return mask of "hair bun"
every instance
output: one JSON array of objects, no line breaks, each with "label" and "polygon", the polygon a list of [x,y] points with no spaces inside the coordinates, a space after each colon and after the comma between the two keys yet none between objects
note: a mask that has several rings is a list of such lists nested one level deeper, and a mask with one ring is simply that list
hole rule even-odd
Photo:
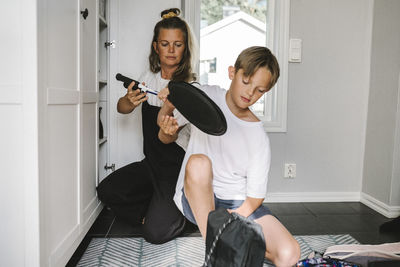
[{"label": "hair bun", "polygon": [[166,19],[174,17],[179,16],[180,12],[181,11],[177,8],[170,8],[172,9],[164,10],[165,11],[161,12],[161,15],[162,19]]}]

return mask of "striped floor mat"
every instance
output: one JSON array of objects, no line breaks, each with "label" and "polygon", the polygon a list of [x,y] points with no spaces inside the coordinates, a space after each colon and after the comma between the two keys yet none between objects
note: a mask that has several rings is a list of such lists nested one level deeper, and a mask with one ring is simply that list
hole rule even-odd
[{"label": "striped floor mat", "polygon": [[[77,266],[84,267],[114,266],[157,267],[178,266],[182,267],[201,266],[204,259],[204,242],[201,237],[182,237],[160,245],[155,245],[148,243],[142,238],[93,238]],[[312,235],[308,236],[295,236],[301,247],[301,259],[305,258],[313,251],[324,252],[327,247],[339,244],[356,244],[359,242],[349,235]],[[264,267],[273,266],[265,262]]]}]

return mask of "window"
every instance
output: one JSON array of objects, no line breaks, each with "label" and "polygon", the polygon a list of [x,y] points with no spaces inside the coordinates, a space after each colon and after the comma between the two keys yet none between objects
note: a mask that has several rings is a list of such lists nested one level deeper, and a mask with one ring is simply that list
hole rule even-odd
[{"label": "window", "polygon": [[287,73],[288,65],[287,52],[289,29],[289,6],[290,0],[205,0],[198,1],[192,0],[182,0],[182,8],[186,19],[193,27],[200,44],[200,62],[199,67],[200,83],[217,84],[224,88],[229,88],[230,82],[227,73],[228,66],[233,65],[236,58],[243,49],[253,45],[263,45],[269,47],[277,57],[281,70],[281,76],[276,86],[256,103],[252,108],[253,112],[264,122],[265,129],[269,132],[286,132]]},{"label": "window", "polygon": [[217,58],[215,57],[212,59],[208,59],[200,58],[200,64],[199,68],[200,70],[200,83],[203,84],[210,84],[209,76],[216,75],[217,63]]}]

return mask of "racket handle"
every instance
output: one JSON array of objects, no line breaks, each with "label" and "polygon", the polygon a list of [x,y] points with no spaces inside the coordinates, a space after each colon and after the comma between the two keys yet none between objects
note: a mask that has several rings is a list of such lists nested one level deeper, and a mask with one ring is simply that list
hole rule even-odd
[{"label": "racket handle", "polygon": [[135,84],[132,89],[133,90],[135,90],[139,88],[138,85],[139,87],[139,82],[123,75],[119,73],[116,74],[116,79],[119,81],[123,82],[123,86],[126,88],[128,88],[128,87],[131,82],[135,82]]}]

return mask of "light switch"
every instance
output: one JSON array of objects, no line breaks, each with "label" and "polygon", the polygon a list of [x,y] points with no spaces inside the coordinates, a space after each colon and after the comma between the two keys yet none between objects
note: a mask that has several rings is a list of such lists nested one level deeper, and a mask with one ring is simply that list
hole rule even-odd
[{"label": "light switch", "polygon": [[289,48],[289,62],[294,62],[298,63],[301,62],[302,39],[290,39]]}]

